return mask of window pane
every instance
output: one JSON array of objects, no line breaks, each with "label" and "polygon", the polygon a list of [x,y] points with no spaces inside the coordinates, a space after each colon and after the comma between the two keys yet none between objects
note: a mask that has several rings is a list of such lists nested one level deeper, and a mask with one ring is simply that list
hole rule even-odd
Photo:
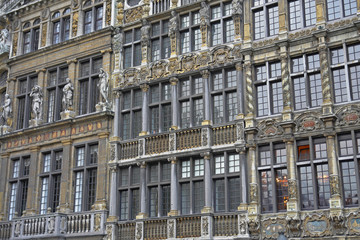
[{"label": "window pane", "polygon": [[279,169],[277,170],[276,171],[276,193],[277,205],[277,209],[278,211],[285,210],[287,209],[288,195],[288,186],[287,169]]},{"label": "window pane", "polygon": [[128,219],[128,191],[126,190],[120,192],[120,218],[121,220],[125,220]]},{"label": "window pane", "polygon": [[181,204],[182,214],[190,214],[190,184],[188,183],[184,183],[182,184],[181,185]]},{"label": "window pane", "polygon": [[278,6],[275,6],[268,9],[269,27],[269,35],[272,36],[278,34],[279,28],[279,23],[278,10]]},{"label": "window pane", "polygon": [[321,164],[323,165],[318,165],[316,166],[317,174],[318,193],[318,197],[319,207],[327,207],[329,206],[330,192],[330,185],[329,180],[328,165],[326,164]]},{"label": "window pane", "polygon": [[261,198],[262,208],[262,212],[269,212],[273,211],[273,187],[271,182],[272,176],[271,171],[262,171],[261,173],[260,171],[261,185],[261,191],[262,195]]},{"label": "window pane", "polygon": [[356,14],[357,10],[357,1],[355,0],[344,0],[344,15],[345,17],[348,16]]},{"label": "window pane", "polygon": [[227,113],[228,121],[234,121],[237,115],[237,93],[235,92],[231,93],[229,93],[226,95]]},{"label": "window pane", "polygon": [[332,20],[337,19],[341,17],[340,8],[340,1],[338,0],[327,0],[328,19],[328,20]]},{"label": "window pane", "polygon": [[139,212],[139,202],[140,200],[139,195],[139,191],[138,189],[134,189],[132,190],[131,191],[132,195],[131,202],[132,207],[131,210],[131,218],[134,219],[135,219]]},{"label": "window pane", "polygon": [[314,207],[314,191],[313,184],[312,179],[313,181],[312,175],[311,166],[308,166],[304,167],[300,167],[300,185],[301,197],[301,201],[302,209],[310,209]]},{"label": "window pane", "polygon": [[257,102],[258,112],[258,116],[263,116],[268,115],[268,100],[267,89],[266,85],[261,85],[263,86],[258,86],[256,87],[257,91],[257,96],[258,104]]},{"label": "window pane", "polygon": [[347,92],[347,83],[344,69],[337,69],[332,71],[333,75],[334,87],[335,94],[334,92],[335,98],[335,102],[338,103],[344,102],[348,101]]},{"label": "window pane", "polygon": [[195,160],[194,161],[194,177],[203,176],[204,174],[204,160],[202,159],[197,159]]},{"label": "window pane", "polygon": [[204,182],[202,181],[196,181],[198,182],[194,182],[193,186],[194,186],[193,190],[194,196],[194,208],[193,213],[201,213],[201,209],[205,206],[204,191]]},{"label": "window pane", "polygon": [[305,24],[306,28],[308,26],[315,25],[316,23],[316,6],[314,1],[312,0],[304,0],[305,10]]},{"label": "window pane", "polygon": [[314,75],[309,75],[310,87],[311,106],[314,107],[320,106],[322,103],[322,94],[321,79],[321,75],[319,74],[312,74]]},{"label": "window pane", "polygon": [[74,212],[78,212],[82,211],[82,204],[83,186],[83,172],[76,172],[75,181],[75,197]]},{"label": "window pane", "polygon": [[162,163],[161,166],[162,166],[162,170],[161,175],[162,173],[162,179],[163,181],[167,181],[171,179],[171,164],[169,163]]},{"label": "window pane", "polygon": [[215,174],[221,174],[225,173],[225,161],[224,156],[216,156],[215,159]]},{"label": "window pane", "polygon": [[295,109],[297,110],[304,109],[307,107],[306,90],[306,85],[304,77],[298,77],[293,79],[294,85],[294,91]]},{"label": "window pane", "polygon": [[43,172],[49,172],[50,170],[51,154],[45,154],[44,157]]},{"label": "window pane", "polygon": [[264,15],[264,11],[262,10],[260,11],[254,12],[254,38],[255,40],[260,39],[265,37],[265,32]]},{"label": "window pane", "polygon": [[298,29],[302,27],[301,20],[301,13],[300,0],[297,0],[289,2],[289,14],[290,30],[294,30]]},{"label": "window pane", "polygon": [[181,126],[182,128],[186,128],[190,127],[190,101],[183,101],[185,102],[181,102]]},{"label": "window pane", "polygon": [[186,161],[182,161],[182,166],[181,171],[182,175],[181,176],[182,178],[186,178],[190,177],[190,161],[188,160]]},{"label": "window pane", "polygon": [[279,113],[281,113],[283,110],[283,103],[282,86],[282,82],[276,82],[271,84],[272,96],[272,104],[273,104],[272,108],[273,108],[272,110],[274,114]]},{"label": "window pane", "polygon": [[339,49],[335,49],[330,51],[331,55],[331,60],[332,64],[339,64],[344,63],[344,56],[343,49],[341,48]]},{"label": "window pane", "polygon": [[229,201],[229,211],[237,211],[237,209],[240,203],[240,178],[236,177],[238,178],[230,178],[228,184],[228,189],[230,190]]},{"label": "window pane", "polygon": [[47,204],[48,198],[48,190],[49,178],[47,177],[43,178],[42,179],[41,193],[40,210],[40,214],[46,214],[47,212],[48,202]]},{"label": "window pane", "polygon": [[223,96],[221,95],[216,95],[214,96],[213,97],[213,113],[214,117],[213,117],[215,125],[216,124],[224,122],[223,116],[224,118],[223,100]]},{"label": "window pane", "polygon": [[232,154],[230,155],[229,156],[229,173],[239,172],[240,170],[240,159],[238,154]]},{"label": "window pane", "polygon": [[77,153],[76,166],[84,166],[85,154],[85,147],[80,147],[82,148],[77,148]]},{"label": "window pane", "polygon": [[150,217],[157,217],[158,215],[158,188],[156,187],[151,187],[150,190],[150,204],[149,209]]},{"label": "window pane", "polygon": [[341,162],[342,178],[344,193],[344,205],[347,206],[358,205],[358,200],[359,202],[358,195],[357,184],[356,177],[355,166],[353,161],[343,161],[345,162]]},{"label": "window pane", "polygon": [[[349,68],[350,75],[351,91],[352,96],[352,100],[359,100],[360,98],[360,65],[358,65]],[[360,51],[359,53],[356,54],[360,54]]]},{"label": "window pane", "polygon": [[215,210],[216,212],[225,211],[225,187],[224,180],[222,179],[220,180],[216,180],[215,183]]},{"label": "window pane", "polygon": [[170,197],[171,193],[170,185],[164,185],[166,186],[162,186],[162,216],[167,216],[170,211],[171,201]]}]

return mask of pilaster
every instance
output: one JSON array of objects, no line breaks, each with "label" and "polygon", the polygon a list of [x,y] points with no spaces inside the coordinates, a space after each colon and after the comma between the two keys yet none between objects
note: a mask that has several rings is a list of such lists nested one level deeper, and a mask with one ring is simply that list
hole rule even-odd
[{"label": "pilaster", "polygon": [[109,157],[107,153],[109,152],[108,149],[110,145],[108,142],[109,133],[108,132],[105,132],[98,134],[98,154],[97,175],[97,182],[96,195],[95,210],[104,210],[107,208],[106,203],[106,199],[108,188],[103,187],[105,186],[109,186],[106,184],[108,183],[107,172],[107,165],[108,159]]},{"label": "pilaster", "polygon": [[[102,68],[103,68],[105,72],[111,73],[111,57],[112,49],[110,48],[103,50],[100,51],[102,55]],[[109,75],[111,75],[110,73]]]},{"label": "pilaster", "polygon": [[316,25],[322,27],[322,29],[325,25],[326,21],[326,5],[325,0],[315,0],[316,4]]},{"label": "pilaster", "polygon": [[238,109],[238,114],[236,118],[239,119],[243,119],[245,115],[244,114],[244,87],[243,68],[243,64],[240,62],[239,62],[235,64],[236,69],[237,83],[237,87]]},{"label": "pilaster", "polygon": [[236,41],[241,41],[242,39],[241,25],[243,17],[243,0],[232,0],[232,13],[234,25],[234,30],[235,34],[234,39]]},{"label": "pilaster", "polygon": [[120,110],[120,96],[121,92],[117,91],[113,92],[114,101],[115,105],[114,117],[113,124],[113,130],[112,134],[111,141],[118,141],[120,140],[119,135],[120,132],[119,131]]},{"label": "pilaster", "polygon": [[148,60],[149,52],[148,54],[150,43],[150,25],[146,19],[144,19],[142,23],[141,32],[141,38],[142,56],[142,60],[141,64],[143,65],[147,65],[148,64]]},{"label": "pilaster", "polygon": [[36,72],[38,75],[38,81],[37,85],[39,85],[43,90],[43,88],[45,84],[46,76],[46,69],[37,69]]},{"label": "pilaster", "polygon": [[28,183],[27,196],[26,209],[26,213],[23,214],[26,215],[33,215],[37,213],[37,209],[38,209],[37,205],[39,201],[37,201],[38,197],[38,194],[40,194],[40,191],[37,191],[39,184],[39,179],[37,176],[39,164],[42,161],[39,161],[39,153],[40,147],[36,146],[30,148],[30,166]]},{"label": "pilaster", "polygon": [[246,152],[246,148],[243,144],[243,146],[237,147],[236,150],[239,154],[240,165],[241,177],[241,201],[239,207],[238,205],[238,210],[241,211],[245,211],[247,210],[248,200],[248,183],[247,178],[248,174],[247,173]]},{"label": "pilaster", "polygon": [[209,42],[210,37],[208,33],[209,32],[210,24],[210,8],[206,0],[202,0],[201,3],[201,7],[199,12],[200,14],[200,22],[201,40],[202,42],[201,49],[207,49],[209,46],[210,40]]},{"label": "pilaster", "polygon": [[282,86],[283,92],[283,110],[282,115],[283,121],[291,121],[292,119],[292,112],[291,105],[292,107],[291,93],[290,84],[289,67],[288,63],[289,61],[287,45],[287,43],[285,43],[280,45],[280,49],[281,69]]},{"label": "pilaster", "polygon": [[61,176],[60,193],[60,199],[59,204],[61,213],[69,213],[70,211],[71,200],[72,192],[72,187],[71,182],[72,184],[72,178],[73,174],[71,172],[71,166],[74,166],[72,162],[72,140],[69,139],[61,141],[63,154],[62,155],[63,159],[62,160],[62,172]]},{"label": "pilaster", "polygon": [[109,216],[107,220],[107,222],[117,222],[118,219],[117,208],[118,203],[117,198],[117,178],[118,180],[117,174],[118,170],[116,162],[115,164],[113,164],[109,165],[110,173],[110,180],[111,178],[110,186],[110,190],[109,209]]},{"label": "pilaster", "polygon": [[7,179],[9,179],[8,174],[10,174],[10,172],[8,170],[10,165],[9,163],[11,162],[9,158],[10,155],[8,154],[2,154],[0,157],[1,158],[0,173],[2,177],[0,179],[0,221],[4,221],[6,216],[6,207],[7,209],[6,202],[6,194],[7,191],[5,187],[10,185],[7,183]]}]

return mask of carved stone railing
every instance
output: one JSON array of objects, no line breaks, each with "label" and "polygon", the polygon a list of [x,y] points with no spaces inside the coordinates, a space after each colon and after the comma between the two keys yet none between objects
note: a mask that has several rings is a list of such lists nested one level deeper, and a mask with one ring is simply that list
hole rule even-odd
[{"label": "carved stone railing", "polygon": [[219,145],[235,143],[236,139],[236,125],[229,125],[225,126],[222,126],[213,128],[213,145]]},{"label": "carved stone railing", "polygon": [[118,226],[119,226],[118,233],[118,238],[116,239],[123,240],[134,240],[135,238],[135,231],[136,223],[134,222],[128,222],[126,223],[119,223]]},{"label": "carved stone railing", "polygon": [[218,216],[214,216],[214,236],[231,236],[238,235],[238,215],[222,215]]},{"label": "carved stone railing", "polygon": [[138,141],[131,141],[133,142],[129,142],[121,143],[120,146],[120,159],[124,160],[125,159],[129,159],[134,158],[138,156]]},{"label": "carved stone railing", "polygon": [[152,14],[156,14],[162,12],[163,12],[170,9],[170,0],[153,0],[151,1],[152,7]]},{"label": "carved stone railing", "polygon": [[158,154],[160,153],[169,151],[169,135],[167,134],[161,134],[163,135],[159,135],[148,137],[145,138],[145,154],[147,155]]},{"label": "carved stone railing", "polygon": [[163,219],[159,220],[149,220],[144,222],[144,240],[163,239],[167,239],[167,221],[166,219]]},{"label": "carved stone railing", "polygon": [[106,211],[92,211],[94,212],[81,213],[67,214],[57,213],[25,217],[14,218],[13,222],[14,226],[11,233],[12,239],[33,239],[47,237],[53,238],[62,237],[94,235],[101,235],[105,234],[105,229],[104,225],[106,220]]},{"label": "carved stone railing", "polygon": [[0,239],[3,240],[9,239],[11,235],[11,230],[12,226],[11,222],[2,222],[4,223],[0,223]]},{"label": "carved stone railing", "polygon": [[188,130],[182,131],[176,133],[176,149],[179,150],[192,149],[190,148],[200,147],[201,145],[201,129],[192,129]]},{"label": "carved stone railing", "polygon": [[201,237],[201,217],[199,216],[193,216],[191,217],[185,217],[177,218],[176,221],[176,236],[179,238]]}]

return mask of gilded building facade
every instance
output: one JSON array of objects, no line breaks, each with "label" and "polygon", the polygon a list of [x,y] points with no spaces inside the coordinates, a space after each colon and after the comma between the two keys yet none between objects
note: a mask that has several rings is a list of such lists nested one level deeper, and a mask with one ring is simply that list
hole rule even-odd
[{"label": "gilded building facade", "polygon": [[4,1],[2,12],[5,17],[2,24],[7,35],[1,57],[7,59],[0,67],[0,76],[4,75],[5,82],[0,88],[2,95],[1,160],[0,209],[0,237],[6,239],[138,239],[276,239],[280,236],[290,239],[358,239],[360,234],[359,190],[360,186],[359,158],[360,154],[360,0],[234,0],[225,1],[161,0],[122,0],[50,1]]}]

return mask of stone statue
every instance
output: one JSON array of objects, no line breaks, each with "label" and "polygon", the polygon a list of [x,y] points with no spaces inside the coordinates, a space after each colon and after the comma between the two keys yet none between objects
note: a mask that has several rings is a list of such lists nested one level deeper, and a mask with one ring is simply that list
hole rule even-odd
[{"label": "stone statue", "polygon": [[210,8],[208,4],[204,1],[201,2],[201,7],[199,11],[200,17],[200,25],[204,26],[206,25],[210,25]]},{"label": "stone statue", "polygon": [[178,28],[178,19],[176,11],[173,10],[171,13],[172,17],[170,19],[169,24],[170,22],[169,27],[169,33],[170,37],[175,36],[176,33]]},{"label": "stone statue", "polygon": [[74,88],[70,78],[66,78],[66,80],[67,84],[63,87],[63,96],[62,101],[63,111],[67,111],[72,110],[73,102],[73,94]]},{"label": "stone statue", "polygon": [[30,97],[32,97],[32,108],[33,116],[35,120],[41,120],[42,118],[43,97],[43,93],[41,87],[37,85],[35,85],[32,89],[30,93]]},{"label": "stone statue", "polygon": [[106,103],[110,102],[108,100],[108,90],[109,86],[108,84],[109,76],[107,72],[106,73],[102,67],[99,74],[100,80],[98,84],[98,88],[99,86],[100,93],[103,98],[103,99]]},{"label": "stone statue", "polygon": [[233,0],[232,3],[232,14],[235,15],[242,15],[243,10],[242,9],[243,0]]},{"label": "stone statue", "polygon": [[123,39],[123,34],[120,29],[121,28],[117,28],[116,27],[115,32],[113,39],[113,46],[114,50],[122,52],[120,51],[122,51]]},{"label": "stone statue", "polygon": [[6,29],[2,29],[0,33],[0,53],[7,52],[9,51],[10,47],[10,43],[8,37],[9,39],[9,31]]},{"label": "stone statue", "polygon": [[11,116],[12,115],[12,111],[11,100],[9,94],[5,94],[5,98],[3,108],[2,106],[3,110],[2,108],[2,113],[1,117],[4,125],[7,125],[8,120]]},{"label": "stone statue", "polygon": [[145,19],[144,18],[142,22],[141,33],[141,40],[143,43],[144,44],[148,44],[150,37],[150,25],[149,25],[147,20]]}]

